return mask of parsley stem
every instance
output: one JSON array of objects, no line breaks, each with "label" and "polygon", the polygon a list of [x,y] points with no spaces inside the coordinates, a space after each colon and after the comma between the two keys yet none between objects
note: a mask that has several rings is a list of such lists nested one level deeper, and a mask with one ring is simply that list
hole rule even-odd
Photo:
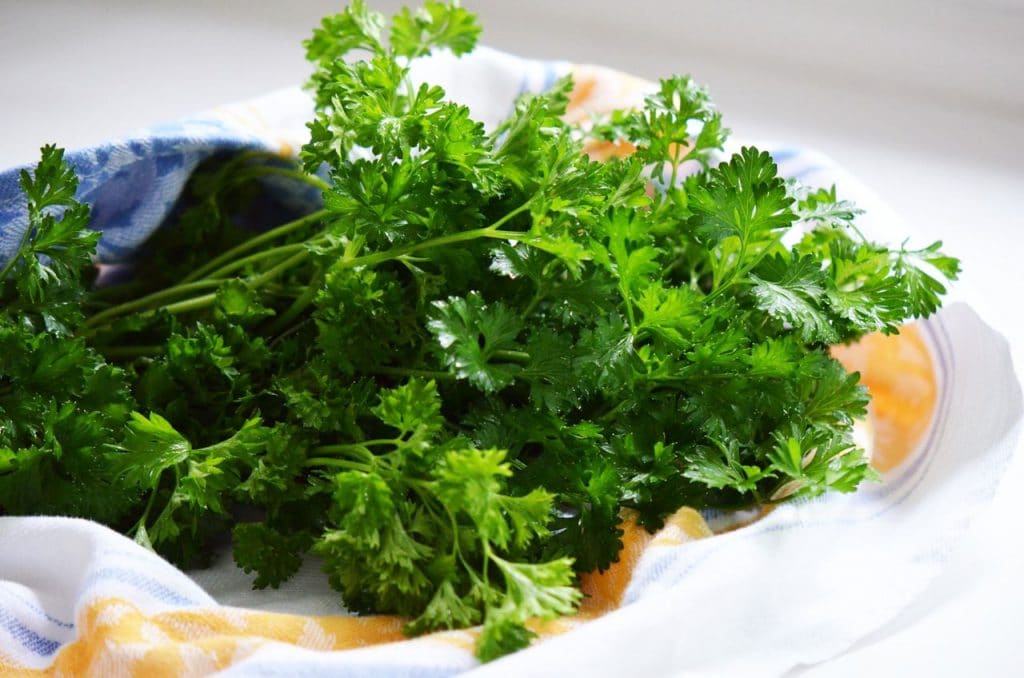
[{"label": "parsley stem", "polygon": [[635,404],[635,401],[630,399],[625,399],[620,401],[613,407],[596,418],[599,421],[605,422],[613,420],[617,416],[625,409]]},{"label": "parsley stem", "polygon": [[277,334],[289,326],[290,323],[294,320],[312,303],[319,289],[322,276],[322,270],[318,265],[312,279],[301,294],[296,298],[284,313],[279,316],[271,325],[268,331],[271,334]]},{"label": "parsley stem", "polygon": [[[246,280],[245,284],[251,289],[256,289],[277,277],[305,259],[308,255],[308,251],[303,247],[292,256],[279,263],[256,277]],[[171,314],[180,314],[205,309],[212,305],[216,299],[216,293],[210,293],[157,307],[151,311],[163,310]],[[198,281],[187,285],[198,285],[203,282],[203,287],[219,286],[223,281],[218,280],[214,281]],[[184,284],[162,291],[166,293],[175,290],[181,291]],[[96,321],[91,320],[86,325],[94,325]],[[108,314],[115,309],[109,309],[103,313]]]},{"label": "parsley stem", "polygon": [[639,380],[663,386],[674,386],[678,387],[689,382],[700,382],[712,380],[725,380],[736,379],[740,375],[727,373],[717,373],[709,374],[705,373],[703,374],[681,375],[657,377],[658,376],[644,376],[638,377]]},{"label": "parsley stem", "polygon": [[[224,275],[250,263],[294,251],[295,254],[258,276],[245,283],[252,289],[256,289],[304,260],[310,254],[303,243],[295,243],[265,250],[224,265],[219,263],[249,249],[253,246],[274,239],[303,226],[321,220],[327,213],[325,209],[303,218],[269,231],[230,250],[187,277],[183,283],[131,302],[107,309],[86,321],[86,327],[91,327],[108,318],[145,307],[154,301],[175,296],[185,291],[196,289],[205,289],[219,285],[221,281],[193,279],[202,276]],[[492,238],[508,240],[522,238],[523,234],[500,231],[501,226],[530,207],[528,202],[508,213],[487,227],[465,231],[341,261],[344,267],[373,266],[421,250],[454,243],[484,238]],[[216,300],[216,294],[212,293],[165,305],[155,308],[173,314],[190,312],[208,307]],[[212,263],[218,263],[218,267],[210,268]],[[522,361],[521,356],[512,361]],[[125,310],[126,304],[132,307]]]},{"label": "parsley stem", "polygon": [[522,351],[498,349],[492,352],[490,357],[497,361],[513,363],[524,365],[529,364],[531,360],[531,356],[527,353]]},{"label": "parsley stem", "polygon": [[295,254],[262,273],[254,278],[246,281],[246,285],[251,289],[255,289],[261,287],[283,273],[287,271],[303,261],[309,256],[309,251],[303,246],[293,248],[289,246],[277,248],[279,255],[288,251],[295,251]]},{"label": "parsley stem", "polygon": [[303,467],[325,466],[342,468],[363,471],[371,474],[375,469],[369,465],[357,462],[329,457],[313,457],[306,459],[303,463]]},{"label": "parsley stem", "polygon": [[[322,219],[327,213],[325,209],[274,229],[241,244],[190,275],[183,284],[156,293],[168,296],[175,296],[183,291],[189,291],[184,286],[202,282],[205,289],[216,285],[221,281],[187,281],[200,276],[224,275],[250,263],[294,251],[295,254],[258,276],[245,283],[252,289],[256,289],[304,260],[310,254],[303,243],[284,245],[259,252],[234,262],[222,265],[218,262],[229,259],[226,255],[243,253],[256,244],[277,238],[288,232]],[[344,267],[371,266],[417,251],[449,244],[483,238],[510,239],[522,238],[523,234],[499,231],[500,227],[515,216],[529,209],[529,203],[525,203],[487,227],[465,231],[341,261]],[[156,308],[172,314],[190,312],[208,307],[216,300],[216,294],[211,293]],[[102,320],[124,312],[114,307],[101,312]],[[93,325],[100,321],[91,319],[87,326]],[[129,303],[138,306],[140,299]],[[211,264],[217,262],[219,267],[211,268]]]},{"label": "parsley stem", "polygon": [[331,454],[341,452],[341,453],[356,450],[362,450],[366,447],[396,445],[396,439],[373,439],[356,443],[342,443],[317,446],[312,451],[319,454]]},{"label": "parsley stem", "polygon": [[108,358],[132,358],[154,356],[162,355],[164,351],[164,347],[160,345],[141,345],[139,346],[101,346],[97,347],[98,351]]},{"label": "parsley stem", "polygon": [[306,318],[286,329],[270,340],[268,347],[273,349],[281,343],[286,338],[302,330],[306,326],[312,322],[312,317],[306,317]]},{"label": "parsley stem", "polygon": [[529,209],[530,203],[526,202],[508,213],[487,227],[463,231],[435,238],[353,258],[344,262],[346,267],[371,266],[388,261],[425,249],[484,238],[490,238],[506,240],[516,240],[521,239],[528,234],[520,232],[509,232],[500,230],[503,225],[516,216]]},{"label": "parsley stem", "polygon": [[[131,531],[139,544],[138,534],[139,530],[145,530],[146,523],[154,505],[157,494],[158,494],[159,482],[163,474],[161,473],[158,477],[156,483],[151,492],[143,513]],[[152,551],[152,545],[147,535],[146,541],[149,542],[149,547]]]},{"label": "parsley stem", "polygon": [[327,191],[331,189],[331,185],[314,175],[295,169],[271,165],[255,165],[240,170],[233,180],[240,181],[264,175],[277,175],[291,178],[309,185],[322,191]]},{"label": "parsley stem", "polygon": [[528,201],[521,205],[493,223],[489,228],[496,230],[500,229],[507,222],[519,214],[529,209],[530,201]]},{"label": "parsley stem", "polygon": [[261,251],[234,261],[218,268],[204,276],[204,279],[219,279],[224,277],[228,274],[243,268],[247,265],[286,254],[297,252],[305,247],[305,243],[295,243],[293,244],[283,245],[273,248]]},{"label": "parsley stem", "polygon": [[419,377],[427,379],[432,379],[436,381],[452,381],[456,380],[456,376],[448,372],[441,371],[403,368],[384,366],[375,366],[364,368],[365,373],[378,374],[389,376],[410,377]]},{"label": "parsley stem", "polygon": [[[718,285],[711,292],[704,301],[710,301],[716,297],[721,291],[733,285],[741,278],[746,275],[756,267],[773,249],[776,245],[780,243],[787,231],[783,230],[776,235],[753,259],[741,268],[734,268],[730,271],[729,276]],[[746,240],[741,245],[739,253],[737,257],[737,261],[741,261],[745,258],[746,252]]]},{"label": "parsley stem", "polygon": [[30,200],[29,209],[30,223],[26,225],[26,229],[22,235],[18,248],[0,272],[0,281],[2,281],[17,262],[22,256],[25,251],[27,245],[31,239],[34,230],[31,223],[35,211]]},{"label": "parsley stem", "polygon": [[328,210],[322,209],[315,212],[262,233],[217,256],[184,278],[182,282],[187,283],[207,276],[239,255],[310,225],[324,220],[329,214]]},{"label": "parsley stem", "polygon": [[548,291],[547,287],[543,285],[538,285],[537,289],[530,301],[520,315],[521,319],[525,320],[529,318],[530,316],[545,297]]},{"label": "parsley stem", "polygon": [[509,233],[500,233],[493,225],[483,228],[460,232],[398,247],[353,258],[344,263],[345,267],[372,266],[418,251],[456,243],[474,240],[487,237],[501,239],[510,239]]},{"label": "parsley stem", "polygon": [[216,296],[215,292],[197,297],[159,307],[155,310],[163,310],[171,314],[185,313],[206,308],[214,303]]},{"label": "parsley stem", "polygon": [[18,249],[8,262],[6,264],[0,272],[0,281],[2,281],[15,264],[22,256],[22,252],[28,240],[30,228],[23,236]]},{"label": "parsley stem", "polygon": [[89,328],[100,325],[106,320],[138,310],[144,309],[157,302],[161,302],[188,292],[192,292],[217,287],[223,281],[201,280],[164,289],[106,309],[92,316],[86,320],[83,326]]}]

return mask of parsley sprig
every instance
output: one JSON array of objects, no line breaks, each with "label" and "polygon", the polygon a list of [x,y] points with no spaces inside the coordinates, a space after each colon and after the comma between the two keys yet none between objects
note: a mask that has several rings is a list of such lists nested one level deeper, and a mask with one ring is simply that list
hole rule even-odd
[{"label": "parsley sprig", "polygon": [[[547,92],[522,96],[507,120],[490,132],[439,87],[410,81],[409,61],[442,48],[461,55],[473,49],[479,29],[472,15],[454,3],[432,1],[387,20],[358,1],[323,22],[306,44],[316,113],[298,163],[254,152],[211,162],[194,177],[176,215],[137,254],[133,281],[94,288],[89,208],[75,200],[76,177],[58,149],[46,146],[36,171],[21,176],[29,220],[17,252],[0,270],[0,513],[60,513],[100,519],[186,567],[204,563],[219,536],[230,530],[236,562],[262,587],[279,585],[313,551],[351,610],[406,614],[410,633],[483,624],[477,654],[487,660],[528,644],[528,621],[572,613],[580,598],[575,573],[608,567],[619,556],[621,512],[631,508],[651,530],[681,506],[730,509],[854,489],[873,473],[850,433],[869,402],[860,381],[829,356],[828,347],[935,312],[959,265],[935,244],[916,249],[871,243],[855,227],[858,210],[831,188],[808,188],[782,178],[771,155],[752,147],[724,157],[725,128],[706,91],[686,76],[665,79],[638,110],[621,110],[581,127],[563,121],[573,83],[566,77]],[[295,182],[323,195],[323,208],[306,214],[265,187],[270,180]],[[633,152],[596,163],[584,151],[594,142]]]}]

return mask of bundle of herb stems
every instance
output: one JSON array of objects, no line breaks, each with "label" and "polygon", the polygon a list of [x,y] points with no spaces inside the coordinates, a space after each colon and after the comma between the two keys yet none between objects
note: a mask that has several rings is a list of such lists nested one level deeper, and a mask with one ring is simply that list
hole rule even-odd
[{"label": "bundle of herb stems", "polygon": [[[811,188],[780,178],[771,155],[753,148],[723,156],[726,131],[706,92],[687,77],[666,78],[638,110],[621,110],[581,127],[562,121],[573,83],[566,78],[545,93],[521,96],[510,118],[490,132],[437,86],[411,84],[408,63],[437,49],[472,51],[480,28],[458,4],[431,1],[386,20],[359,1],[324,21],[306,44],[317,111],[298,164],[255,152],[209,163],[193,179],[180,209],[135,256],[133,281],[96,287],[88,206],[74,200],[77,181],[58,148],[46,146],[36,170],[21,175],[30,222],[19,249],[0,272],[0,513],[81,515],[111,525],[186,568],[204,564],[219,536],[230,531],[235,560],[263,587],[279,585],[313,552],[351,610],[408,615],[408,633],[483,624],[477,655],[491,659],[528,644],[527,620],[570,614],[579,600],[576,573],[607,567],[618,558],[623,510],[652,530],[679,507],[736,508],[853,489],[873,473],[850,434],[869,401],[861,384],[828,355],[828,347],[934,312],[959,265],[935,244],[916,250],[870,243],[853,225],[859,211],[830,188]],[[321,194],[322,209],[301,215],[275,200],[263,181],[271,177]],[[584,150],[602,142],[632,149],[629,155],[593,162]]]}]

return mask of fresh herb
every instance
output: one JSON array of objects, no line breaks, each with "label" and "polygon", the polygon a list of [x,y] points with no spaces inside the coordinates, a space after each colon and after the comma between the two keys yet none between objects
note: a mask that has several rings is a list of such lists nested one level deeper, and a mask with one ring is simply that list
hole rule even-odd
[{"label": "fresh herb", "polygon": [[[0,513],[60,513],[99,519],[185,566],[204,562],[217,535],[232,530],[235,560],[263,586],[276,586],[297,570],[306,551],[315,552],[350,609],[408,615],[410,633],[484,624],[477,654],[486,660],[524,646],[532,638],[525,622],[571,613],[579,599],[574,573],[608,567],[619,556],[621,511],[631,508],[651,530],[679,507],[734,508],[854,489],[873,474],[850,432],[869,402],[863,386],[828,355],[828,347],[934,312],[959,263],[933,246],[892,249],[863,239],[853,223],[859,211],[830,189],[811,189],[780,178],[772,156],[752,147],[722,158],[726,129],[705,90],[683,76],[664,80],[640,110],[621,110],[583,129],[563,122],[572,82],[520,99],[509,119],[490,132],[437,86],[410,84],[409,61],[436,49],[470,52],[480,31],[473,16],[455,4],[429,1],[421,11],[402,10],[390,23],[358,1],[323,23],[306,44],[317,111],[298,166],[252,154],[213,164],[195,177],[183,211],[138,254],[136,282],[90,290],[97,233],[88,229],[88,207],[75,201],[76,179],[57,148],[46,147],[35,171],[21,176],[30,219],[19,248],[0,273]],[[260,180],[270,175],[322,191],[323,207],[254,232],[234,225],[261,201]],[[583,151],[590,142],[610,142],[635,153],[595,163]]]}]

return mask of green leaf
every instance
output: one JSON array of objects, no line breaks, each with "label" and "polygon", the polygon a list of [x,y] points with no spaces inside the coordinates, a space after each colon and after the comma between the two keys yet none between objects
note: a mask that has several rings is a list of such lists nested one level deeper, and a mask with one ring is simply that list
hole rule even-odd
[{"label": "green leaf", "polygon": [[801,221],[819,224],[826,226],[845,228],[852,226],[857,216],[863,214],[863,210],[856,207],[853,202],[837,199],[835,184],[828,189],[822,188],[812,190],[798,185],[793,192],[797,200],[794,210]]},{"label": "green leaf", "polygon": [[355,471],[347,471],[333,476],[332,480],[334,504],[331,509],[337,517],[336,522],[345,532],[347,537],[371,548],[377,548],[381,540],[381,534],[392,524],[395,507],[391,491],[384,479],[376,473],[367,473]]},{"label": "green leaf", "polygon": [[705,447],[696,449],[688,460],[689,465],[684,475],[688,478],[714,489],[731,488],[741,493],[755,492],[760,481],[773,475],[772,471],[741,463],[739,446],[736,441],[723,442],[714,441],[715,447]]},{"label": "green leaf", "polygon": [[729,132],[721,123],[721,116],[711,102],[708,92],[687,76],[675,76],[660,80],[658,91],[646,97],[641,109],[614,112],[606,121],[598,122],[593,131],[594,135],[610,140],[624,139],[637,147],[636,155],[652,165],[654,176],[667,180],[665,165],[678,166],[687,161],[694,160],[706,165],[712,150],[721,148]]},{"label": "green leaf", "polygon": [[116,455],[127,483],[143,489],[154,489],[164,471],[186,461],[189,457],[192,447],[188,440],[174,429],[168,421],[158,414],[152,413],[147,417],[137,412],[132,412],[126,435],[119,448],[122,452]]},{"label": "green leaf", "polygon": [[532,631],[528,630],[515,614],[496,612],[491,612],[487,617],[476,648],[476,657],[483,662],[488,662],[510,653],[526,648],[536,636]]},{"label": "green leaf", "polygon": [[428,0],[420,10],[403,9],[393,18],[390,45],[395,54],[411,58],[423,55],[438,47],[446,47],[457,55],[469,52],[474,48],[480,29],[473,14],[460,7],[457,2],[444,2]]},{"label": "green leaf", "polygon": [[628,387],[633,372],[641,367],[638,357],[634,349],[634,339],[621,316],[613,315],[606,318],[599,318],[593,329],[587,329],[582,332],[573,363],[579,377],[579,386],[582,392],[588,393],[600,390],[610,393],[617,393]]},{"label": "green leaf", "polygon": [[516,609],[521,621],[531,618],[550,619],[560,615],[567,615],[573,612],[582,596],[579,590],[572,586],[574,577],[571,559],[564,558],[542,563],[516,563],[497,558],[493,558],[505,579],[508,597]]},{"label": "green leaf", "polygon": [[84,294],[82,283],[83,274],[93,267],[91,260],[100,234],[88,228],[90,213],[88,206],[73,200],[79,183],[73,169],[65,162],[62,149],[49,145],[42,148],[40,161],[33,173],[22,169],[19,184],[27,200],[28,220],[17,250],[0,269],[0,302],[7,312],[23,317],[25,322],[57,335],[69,336],[82,320],[81,301]]},{"label": "green leaf", "polygon": [[31,213],[39,214],[45,208],[55,206],[71,206],[75,204],[74,196],[78,186],[78,179],[74,170],[64,160],[64,150],[52,145],[44,145],[41,150],[41,158],[32,174],[25,170],[21,170],[19,184],[28,199]]},{"label": "green leaf", "polygon": [[296,573],[301,566],[304,554],[312,542],[308,534],[303,533],[287,535],[263,523],[241,523],[236,525],[232,531],[232,547],[235,563],[246,573],[257,573],[252,587],[259,589],[269,587],[278,588],[281,583]]},{"label": "green leaf", "polygon": [[494,449],[484,450],[467,449],[451,451],[446,454],[440,467],[435,473],[437,480],[437,495],[451,511],[462,511],[472,518],[482,538],[503,548],[508,546],[511,535],[511,530],[499,498],[506,478],[512,475],[511,467],[505,462],[505,451]]},{"label": "green leaf", "polygon": [[402,436],[415,432],[421,437],[428,438],[439,432],[443,424],[441,413],[441,401],[434,381],[425,381],[413,378],[402,386],[384,391],[380,394],[380,402],[371,412],[384,423],[397,429]]},{"label": "green leaf", "polygon": [[650,229],[652,225],[640,213],[629,210],[613,210],[600,225],[602,229],[607,235],[607,249],[597,242],[592,244],[595,250],[595,260],[606,268],[618,278],[618,285],[625,298],[634,299],[650,284],[660,269],[658,259],[661,253],[658,249],[648,244],[651,239]]},{"label": "green leaf", "polygon": [[406,634],[415,635],[431,630],[442,629],[464,628],[480,623],[481,613],[477,606],[458,595],[450,581],[445,580],[438,587],[436,592],[419,616],[404,627]]},{"label": "green leaf", "polygon": [[312,38],[304,42],[307,59],[314,62],[321,62],[339,59],[354,49],[365,49],[378,52],[383,49],[380,39],[384,23],[383,15],[369,10],[364,0],[352,0],[342,13],[325,17],[322,21],[321,26],[314,31]]},{"label": "green leaf", "polygon": [[824,355],[811,354],[800,367],[801,372],[808,377],[799,384],[800,389],[798,396],[803,415],[808,421],[833,426],[852,426],[853,420],[866,416],[869,399],[866,389],[860,382],[859,373],[848,374],[839,362]]},{"label": "green leaf", "polygon": [[519,365],[505,361],[505,351],[517,351],[520,347],[515,341],[522,328],[521,321],[501,303],[487,304],[478,293],[472,292],[464,297],[450,297],[445,301],[433,302],[434,310],[427,325],[442,352],[442,358],[459,379],[465,379],[487,393],[497,392],[512,382],[519,370]]},{"label": "green leaf", "polygon": [[637,331],[648,330],[668,341],[678,345],[685,345],[688,337],[698,326],[702,318],[703,309],[701,297],[689,288],[683,287],[664,288],[661,283],[655,283],[646,288],[636,302],[642,315]]},{"label": "green leaf", "polygon": [[756,306],[769,315],[785,323],[801,336],[803,341],[829,344],[839,341],[840,335],[832,326],[825,301],[825,277],[818,262],[809,257],[801,257],[790,262],[780,256],[767,259],[758,270],[758,274],[751,274],[752,285],[751,292]]},{"label": "green leaf", "polygon": [[260,301],[257,293],[242,281],[238,279],[229,279],[219,287],[216,293],[215,308],[227,320],[240,323],[251,323],[276,314],[273,310],[263,305]]},{"label": "green leaf", "polygon": [[716,245],[726,238],[735,237],[748,246],[764,242],[780,230],[788,228],[797,217],[790,208],[794,201],[787,193],[785,183],[777,174],[776,164],[768,153],[752,147],[744,147],[728,161],[709,171],[705,184],[696,186],[689,199],[689,205],[694,214],[692,222],[697,231],[709,245]]},{"label": "green leaf", "polygon": [[925,248],[914,251],[901,250],[897,255],[894,267],[894,274],[902,278],[902,285],[906,295],[908,316],[916,317],[927,316],[936,311],[941,303],[941,297],[946,291],[945,286],[933,275],[928,272],[929,268],[938,273],[948,280],[955,280],[959,273],[959,261],[942,253],[939,248],[943,245],[940,240]]},{"label": "green leaf", "polygon": [[572,362],[573,347],[569,338],[547,327],[542,327],[535,330],[527,341],[525,349],[531,359],[517,376],[517,380],[528,383],[530,388],[530,399],[536,406],[557,412],[573,407],[579,403],[579,394]]},{"label": "green leaf", "polygon": [[774,445],[767,454],[773,466],[783,478],[774,489],[769,498],[772,502],[803,496],[817,496],[828,490],[851,492],[865,479],[875,479],[876,475],[870,468],[862,450],[858,449],[847,436],[840,435],[826,429],[814,427],[803,429],[794,427],[788,434],[776,431]]}]

